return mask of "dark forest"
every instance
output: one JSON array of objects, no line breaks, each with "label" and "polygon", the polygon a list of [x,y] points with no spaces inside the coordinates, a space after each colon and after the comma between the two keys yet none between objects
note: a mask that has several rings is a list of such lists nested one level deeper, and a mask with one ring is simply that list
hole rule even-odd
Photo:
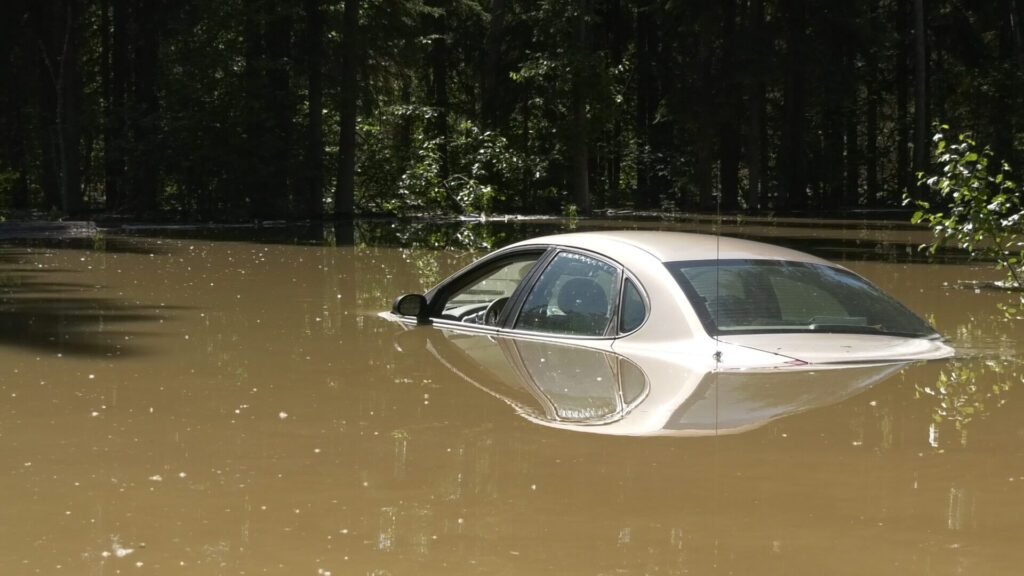
[{"label": "dark forest", "polygon": [[0,214],[113,215],[145,219],[218,220],[347,218],[358,215],[519,213],[580,214],[616,210],[828,215],[899,206],[905,193],[921,195],[917,174],[929,171],[931,134],[936,121],[970,133],[1012,165],[1023,165],[1024,85],[1024,11],[1017,0],[581,0],[571,2],[492,0],[8,0],[0,4]]}]

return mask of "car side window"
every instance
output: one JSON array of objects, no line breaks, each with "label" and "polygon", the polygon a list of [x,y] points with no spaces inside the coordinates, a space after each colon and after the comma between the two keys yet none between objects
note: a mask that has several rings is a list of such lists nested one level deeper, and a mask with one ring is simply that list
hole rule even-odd
[{"label": "car side window", "polygon": [[518,286],[529,273],[539,258],[541,254],[523,254],[503,261],[487,268],[478,276],[450,294],[441,307],[441,319],[455,320],[470,324],[478,324],[495,325],[504,306]]},{"label": "car side window", "polygon": [[619,332],[623,334],[634,331],[642,325],[646,317],[647,312],[644,300],[637,286],[630,278],[626,278],[624,282],[619,325]]},{"label": "car side window", "polygon": [[523,330],[577,336],[600,336],[605,334],[614,307],[618,274],[617,267],[587,255],[571,252],[562,252],[557,255],[542,273],[530,292],[516,321],[515,328]]}]

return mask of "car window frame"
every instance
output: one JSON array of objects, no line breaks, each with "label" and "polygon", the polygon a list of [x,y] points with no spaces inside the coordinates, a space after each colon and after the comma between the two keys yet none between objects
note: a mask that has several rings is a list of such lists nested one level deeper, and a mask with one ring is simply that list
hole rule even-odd
[{"label": "car window frame", "polygon": [[[646,323],[650,317],[651,306],[647,293],[642,284],[634,275],[624,268],[622,268],[619,281],[619,292],[617,304],[617,313],[615,331],[616,337],[623,337],[634,333],[642,328]],[[644,307],[644,312],[643,319],[634,329],[626,331],[622,329],[624,307],[624,303],[626,295],[626,283],[628,279],[635,286]]]},{"label": "car window frame", "polygon": [[[454,273],[424,295],[427,301],[427,316],[431,323],[440,322],[445,324],[493,331],[501,327],[504,318],[508,313],[509,305],[516,301],[517,295],[527,286],[532,285],[539,270],[546,266],[551,250],[551,246],[525,246],[519,248],[496,252],[482,258]],[[538,257],[530,273],[525,276],[509,297],[509,301],[505,306],[496,325],[471,324],[442,317],[444,306],[453,294],[479,280],[484,276],[518,257],[537,253]]]},{"label": "car window frame", "polygon": [[[549,251],[538,263],[510,299],[503,310],[497,325],[502,333],[519,334],[548,338],[589,340],[599,340],[614,339],[622,336],[618,331],[624,277],[628,273],[625,267],[615,260],[602,254],[576,247],[556,245],[550,247]],[[616,272],[615,280],[612,284],[612,290],[617,292],[608,298],[613,304],[609,312],[609,321],[601,335],[565,334],[522,329],[514,327],[521,313],[527,297],[532,291],[541,276],[558,256],[564,253],[576,254],[597,260],[613,268]],[[635,284],[641,285],[634,279]]]}]

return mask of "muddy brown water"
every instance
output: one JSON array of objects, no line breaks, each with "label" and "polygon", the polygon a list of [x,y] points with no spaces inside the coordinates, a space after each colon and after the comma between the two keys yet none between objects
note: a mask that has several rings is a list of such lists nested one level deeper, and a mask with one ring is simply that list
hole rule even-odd
[{"label": "muddy brown water", "polygon": [[[400,327],[377,316],[398,293],[422,290],[483,252],[470,249],[407,248],[364,231],[353,234],[353,245],[156,237],[153,232],[81,243],[7,243],[0,256],[0,574],[307,574],[311,575],[490,574],[765,574],[982,575],[1019,574],[1024,557],[1024,389],[1021,353],[1023,322],[1005,319],[1012,296],[952,288],[957,280],[998,278],[985,264],[930,264],[904,250],[918,240],[914,231],[854,228],[751,232],[811,245],[869,278],[931,320],[961,353],[955,360],[912,366],[856,393],[737,433],[696,437],[624,437],[556,429],[536,422],[441,361],[430,346],[410,346]],[[524,231],[517,229],[496,236],[501,243]]]}]

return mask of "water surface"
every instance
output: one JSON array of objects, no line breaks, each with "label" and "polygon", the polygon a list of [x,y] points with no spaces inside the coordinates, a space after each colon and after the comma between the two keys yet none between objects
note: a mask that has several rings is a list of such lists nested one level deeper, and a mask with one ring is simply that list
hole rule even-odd
[{"label": "water surface", "polygon": [[[957,280],[998,278],[987,266],[949,258],[933,264],[911,248],[922,241],[914,230],[758,226],[730,230],[814,250],[865,275],[934,323],[961,352],[953,361],[912,366],[878,383],[739,433],[693,437],[622,437],[558,429],[539,424],[445,365],[429,347],[411,346],[401,327],[376,316],[400,293],[423,290],[493,246],[539,231],[535,228],[471,228],[414,240],[387,226],[305,236],[203,239],[141,231],[79,243],[9,243],[0,249],[0,489],[0,571],[4,574],[580,574],[870,574],[877,575],[1018,574],[1024,553],[1019,544],[1024,506],[1024,411],[1020,361],[1021,321],[1008,320],[1000,307],[1015,302],[1011,296],[953,288]],[[606,222],[599,226],[665,226]]]}]

